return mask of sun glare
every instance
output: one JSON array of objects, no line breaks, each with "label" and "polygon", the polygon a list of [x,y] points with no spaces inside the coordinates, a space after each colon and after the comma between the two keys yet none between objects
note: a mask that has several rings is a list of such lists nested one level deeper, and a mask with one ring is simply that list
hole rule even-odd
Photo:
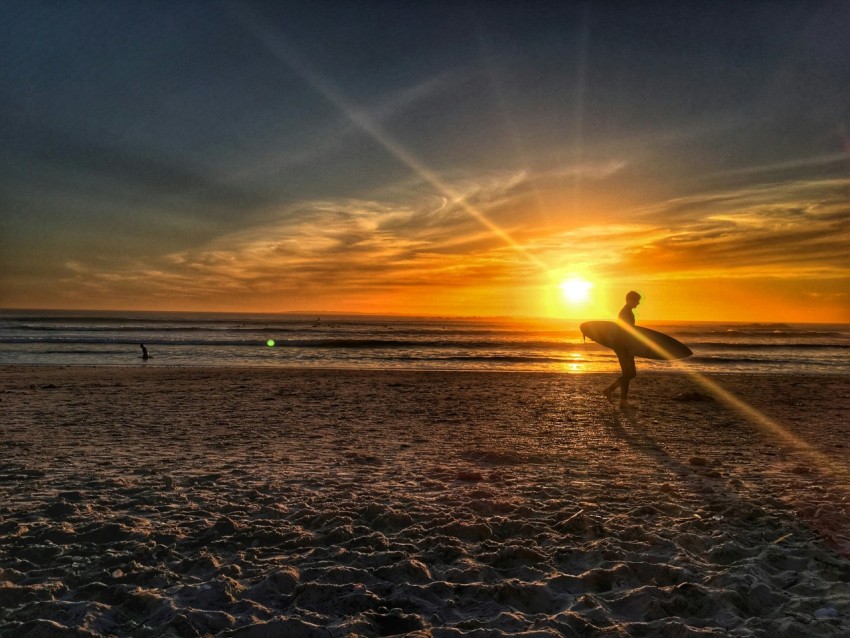
[{"label": "sun glare", "polygon": [[593,283],[579,277],[573,277],[562,282],[560,286],[564,299],[571,303],[581,303],[588,300],[591,288],[593,288]]}]

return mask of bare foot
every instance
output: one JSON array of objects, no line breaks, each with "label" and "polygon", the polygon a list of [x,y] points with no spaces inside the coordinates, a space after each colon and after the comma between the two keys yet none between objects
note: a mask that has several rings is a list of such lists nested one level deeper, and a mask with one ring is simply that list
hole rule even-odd
[{"label": "bare foot", "polygon": [[613,390],[609,389],[605,389],[604,391],[603,389],[603,394],[608,401],[613,402]]},{"label": "bare foot", "polygon": [[626,401],[620,401],[619,405],[621,409],[628,411],[633,411],[638,409],[637,407],[631,404]]}]

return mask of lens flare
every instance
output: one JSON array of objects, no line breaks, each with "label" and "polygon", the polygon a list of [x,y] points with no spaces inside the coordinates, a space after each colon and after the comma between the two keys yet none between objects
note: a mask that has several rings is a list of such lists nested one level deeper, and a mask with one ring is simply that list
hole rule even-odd
[{"label": "lens flare", "polygon": [[266,343],[267,346],[270,347],[274,347],[276,342],[275,341],[274,339],[268,339]]},{"label": "lens flare", "polygon": [[[681,369],[713,396],[724,404],[737,412],[750,422],[756,425],[762,430],[782,439],[784,443],[797,452],[809,457],[820,469],[844,478],[850,478],[850,474],[847,467],[837,464],[819,450],[791,432],[784,426],[733,394],[711,379],[695,370],[689,369],[680,361],[672,360],[671,364]],[[665,359],[675,358],[662,347],[648,339],[638,331],[624,322],[618,323],[634,337],[647,345]]]},{"label": "lens flare", "polygon": [[240,7],[237,17],[268,51],[303,79],[360,130],[368,135],[396,159],[411,170],[440,193],[451,203],[457,206],[489,230],[527,260],[545,272],[550,271],[547,265],[477,207],[470,203],[464,195],[449,185],[446,181],[387,133],[366,111],[355,106],[349,98],[329,80],[312,69],[300,55],[296,48],[281,34],[274,31]]}]

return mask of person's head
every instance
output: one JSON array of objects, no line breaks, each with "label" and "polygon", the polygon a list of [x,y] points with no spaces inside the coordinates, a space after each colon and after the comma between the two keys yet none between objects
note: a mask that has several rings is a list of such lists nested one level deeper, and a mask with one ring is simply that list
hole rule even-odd
[{"label": "person's head", "polygon": [[634,291],[629,291],[626,296],[626,303],[629,307],[633,308],[638,306],[641,300],[641,296],[638,292]]}]

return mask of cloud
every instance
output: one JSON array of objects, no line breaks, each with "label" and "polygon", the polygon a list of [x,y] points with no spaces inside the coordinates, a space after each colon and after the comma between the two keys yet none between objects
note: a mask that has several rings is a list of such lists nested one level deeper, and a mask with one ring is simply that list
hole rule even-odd
[{"label": "cloud", "polygon": [[648,242],[635,244],[626,242],[620,267],[625,271],[665,278],[686,277],[738,277],[779,276],[787,278],[814,277],[847,277],[850,273],[846,246],[850,244],[850,206],[845,198],[850,179],[834,179],[769,184],[669,201],[643,211],[637,217],[647,229],[659,233]]},{"label": "cloud", "polygon": [[628,166],[628,162],[622,159],[609,159],[603,161],[575,163],[560,167],[543,174],[541,177],[548,178],[557,178],[574,177],[591,179],[596,180],[604,180],[618,173]]},{"label": "cloud", "polygon": [[549,265],[555,277],[575,272],[608,281],[699,279],[749,279],[774,277],[790,280],[850,278],[850,262],[847,258],[847,247],[850,243],[850,207],[845,196],[850,180],[835,179],[766,184],[735,190],[711,192],[684,198],[676,198],[634,211],[612,213],[611,222],[538,233],[525,246]]},{"label": "cloud", "polygon": [[706,177],[724,177],[748,175],[758,175],[784,172],[810,168],[819,169],[832,166],[848,164],[848,152],[837,152],[811,157],[800,158],[781,162],[777,162],[714,172]]},{"label": "cloud", "polygon": [[[512,250],[501,251],[505,243],[469,216],[459,202],[430,196],[395,202],[354,199],[309,201],[280,210],[276,219],[219,236],[199,247],[102,267],[79,260],[66,263],[66,286],[103,295],[137,293],[160,298],[217,299],[233,294],[269,297],[338,295],[373,290],[388,290],[468,284],[470,277],[486,278],[485,272],[494,277],[519,258]],[[523,193],[524,176],[505,172],[457,182],[453,188],[481,209],[499,205]]]},{"label": "cloud", "polygon": [[3,154],[13,156],[16,170],[8,179],[8,186],[17,191],[28,185],[36,194],[44,190],[46,181],[53,197],[72,196],[85,193],[90,203],[103,199],[119,212],[114,203],[117,198],[125,206],[143,202],[149,210],[156,205],[166,209],[180,209],[185,216],[190,213],[209,219],[226,219],[234,208],[245,212],[266,206],[274,202],[274,195],[259,189],[235,185],[223,175],[201,165],[126,145],[119,145],[87,138],[78,133],[70,133],[24,120],[3,118],[0,122],[10,130]]},{"label": "cloud", "polygon": [[[610,222],[564,228],[528,223],[520,216],[502,225],[518,245],[509,244],[467,213],[462,203],[407,185],[383,199],[331,199],[306,201],[280,210],[266,223],[223,234],[201,245],[147,258],[101,264],[80,259],[67,262],[64,285],[79,296],[111,298],[141,296],[220,309],[228,300],[251,301],[254,307],[284,309],[323,307],[354,309],[350,300],[411,298],[423,300],[474,286],[492,291],[533,287],[575,271],[603,281],[634,281],[754,279],[773,277],[796,281],[850,278],[846,247],[850,241],[850,208],[841,196],[850,180],[813,180],[751,187],[670,200],[617,216]],[[495,172],[453,179],[450,187],[492,218],[499,219],[499,211],[528,207],[533,179],[527,173]]]}]

